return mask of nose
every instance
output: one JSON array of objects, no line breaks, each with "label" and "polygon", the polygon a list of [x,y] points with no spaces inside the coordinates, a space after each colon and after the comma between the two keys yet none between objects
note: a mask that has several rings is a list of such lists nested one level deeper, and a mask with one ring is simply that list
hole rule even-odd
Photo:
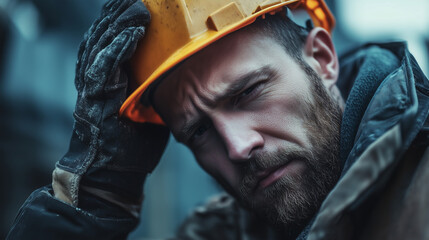
[{"label": "nose", "polygon": [[252,155],[255,150],[262,148],[264,144],[264,140],[262,135],[253,127],[250,119],[237,116],[219,116],[215,119],[213,119],[213,124],[224,143],[230,160],[236,162],[243,162],[248,160]]}]

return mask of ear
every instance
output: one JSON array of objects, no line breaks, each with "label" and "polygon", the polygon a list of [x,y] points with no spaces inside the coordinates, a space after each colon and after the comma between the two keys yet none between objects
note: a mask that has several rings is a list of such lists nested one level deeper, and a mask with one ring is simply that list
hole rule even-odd
[{"label": "ear", "polygon": [[332,91],[338,78],[339,72],[339,64],[335,49],[330,35],[326,30],[320,27],[315,27],[308,35],[304,46],[303,53],[304,58],[311,67],[318,73],[322,80],[325,86],[328,90]]}]

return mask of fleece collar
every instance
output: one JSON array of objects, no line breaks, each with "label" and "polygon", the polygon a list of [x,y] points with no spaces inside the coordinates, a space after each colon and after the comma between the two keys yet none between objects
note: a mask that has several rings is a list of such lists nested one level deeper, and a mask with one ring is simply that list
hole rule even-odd
[{"label": "fleece collar", "polygon": [[366,45],[365,47],[354,50],[343,56],[340,61],[340,75],[338,85],[343,94],[347,99],[341,127],[340,154],[340,158],[343,165],[343,174],[348,170],[353,161],[352,159],[348,159],[349,154],[352,149],[356,139],[356,135],[363,116],[371,99],[383,80],[395,69],[399,67],[400,62],[397,56],[390,51],[377,45]]}]

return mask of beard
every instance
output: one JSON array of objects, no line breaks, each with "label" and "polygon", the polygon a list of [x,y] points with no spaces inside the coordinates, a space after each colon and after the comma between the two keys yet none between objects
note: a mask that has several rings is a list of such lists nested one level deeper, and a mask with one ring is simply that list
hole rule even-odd
[{"label": "beard", "polygon": [[[299,147],[291,147],[280,149],[273,153],[256,153],[243,168],[243,172],[239,192],[235,194],[240,203],[281,230],[286,236],[296,237],[315,215],[324,199],[337,182],[340,175],[339,146],[339,137],[342,113],[340,106],[328,93],[321,80],[310,66],[302,66],[308,77],[313,98],[306,100],[304,109],[305,121],[304,125],[312,147],[311,149],[303,149]],[[278,168],[292,161],[299,161],[305,165],[304,171],[299,174],[286,174],[270,185],[260,190],[256,198],[255,193],[259,180],[256,173],[267,169]]]}]

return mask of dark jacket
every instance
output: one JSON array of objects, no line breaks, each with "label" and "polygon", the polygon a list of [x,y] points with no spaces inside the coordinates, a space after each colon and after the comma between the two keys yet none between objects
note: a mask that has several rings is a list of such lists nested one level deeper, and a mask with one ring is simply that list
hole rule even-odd
[{"label": "dark jacket", "polygon": [[[350,52],[341,59],[340,79],[338,85],[347,100],[341,130],[341,156],[343,167],[341,179],[324,201],[318,213],[298,239],[429,239],[429,188],[424,184],[429,183],[429,154],[426,150],[429,144],[429,123],[426,121],[429,109],[429,83],[404,43],[389,43],[385,44],[370,44]],[[101,217],[71,206],[52,197],[51,187],[45,187],[34,192],[23,205],[8,236],[11,239],[123,239],[137,225],[137,220],[131,217],[105,214]],[[239,206],[230,196],[221,196],[210,202],[207,206],[200,208],[186,220],[179,230],[178,239],[273,239],[277,237],[276,232]]]},{"label": "dark jacket", "polygon": [[[413,57],[408,51],[405,43],[390,43],[379,45],[368,45],[345,56],[342,62],[342,76],[355,81],[347,99],[341,131],[341,158],[345,161],[341,179],[322,204],[309,234],[309,239],[429,239],[429,188],[425,186],[429,179],[429,141],[427,116],[429,111],[429,83]],[[351,83],[341,83],[346,89]]]}]

